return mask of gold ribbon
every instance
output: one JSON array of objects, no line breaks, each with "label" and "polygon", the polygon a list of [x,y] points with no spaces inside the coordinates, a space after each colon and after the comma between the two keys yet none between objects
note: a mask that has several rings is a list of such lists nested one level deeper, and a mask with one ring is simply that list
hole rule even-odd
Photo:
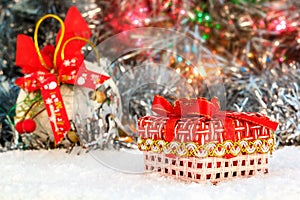
[{"label": "gold ribbon", "polygon": [[177,142],[179,141],[168,142],[164,140],[157,140],[149,138],[139,138],[138,142],[138,146],[139,150],[143,151],[147,151],[155,153],[161,153],[169,155],[173,155],[183,157],[197,157],[201,158],[210,157],[227,157],[225,158],[235,157],[241,154],[245,154],[262,153],[264,154],[270,152],[271,154],[275,147],[275,142],[273,133],[271,137],[263,139],[264,138],[259,138],[252,141],[248,141],[244,139],[236,141],[228,140],[221,143],[214,143],[210,142],[203,145],[193,142]]},{"label": "gold ribbon", "polygon": [[47,66],[41,54],[40,49],[38,43],[38,37],[37,39],[38,34],[38,30],[41,24],[45,19],[50,18],[56,19],[60,23],[61,27],[61,34],[55,49],[54,56],[53,64],[54,66],[55,71],[57,67],[56,61],[57,59],[57,55],[63,39],[65,32],[65,26],[63,20],[56,15],[50,14],[48,14],[39,19],[39,20],[36,25],[36,27],[34,33],[34,44],[39,58],[42,64],[45,67],[49,70],[50,68],[51,67]]}]

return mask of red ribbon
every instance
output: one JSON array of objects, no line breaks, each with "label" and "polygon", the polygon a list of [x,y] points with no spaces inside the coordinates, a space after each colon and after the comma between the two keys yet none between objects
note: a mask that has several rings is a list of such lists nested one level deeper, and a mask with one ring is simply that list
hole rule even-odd
[{"label": "red ribbon", "polygon": [[[16,65],[22,68],[22,72],[27,75],[16,80],[16,84],[29,93],[40,89],[49,118],[56,143],[58,143],[63,139],[70,128],[70,124],[59,87],[59,83],[76,84],[93,89],[95,89],[99,83],[100,84],[110,78],[110,77],[90,71],[84,66],[84,57],[81,51],[82,47],[87,43],[83,41],[73,41],[67,45],[64,52],[65,58],[63,61],[60,56],[54,58],[55,47],[51,45],[45,46],[41,51],[41,55],[44,61],[47,66],[44,66],[39,57],[32,38],[23,34],[17,36],[16,59]],[[64,21],[65,29],[65,33],[63,37],[62,44],[71,38],[76,36],[88,39],[91,37],[91,32],[86,22],[76,7],[72,6],[68,11]],[[57,33],[56,44],[61,36],[61,30]],[[56,58],[57,68],[56,70],[53,61]],[[58,55],[61,55],[61,44]]]},{"label": "red ribbon", "polygon": [[174,106],[164,98],[158,95],[157,94],[154,98],[152,106],[152,111],[159,115],[168,117],[166,122],[166,126],[164,138],[167,142],[171,142],[174,138],[174,130],[177,123],[181,117],[202,117],[203,120],[210,120],[213,118],[221,119],[224,118],[225,140],[231,140],[235,141],[236,139],[234,126],[233,119],[239,119],[254,123],[268,128],[272,130],[276,130],[278,123],[270,120],[269,118],[261,114],[257,113],[240,113],[228,111],[221,111],[219,102],[217,98],[215,97],[210,101],[204,98],[193,99],[189,99],[183,98],[175,101]]}]

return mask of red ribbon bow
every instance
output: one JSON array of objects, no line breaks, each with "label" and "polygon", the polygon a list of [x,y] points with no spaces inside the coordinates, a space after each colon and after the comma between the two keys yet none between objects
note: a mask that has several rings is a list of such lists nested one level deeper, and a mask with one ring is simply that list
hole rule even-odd
[{"label": "red ribbon bow", "polygon": [[[16,80],[16,84],[29,93],[40,89],[44,102],[50,121],[54,136],[55,142],[58,143],[62,140],[67,132],[70,128],[70,125],[59,87],[59,82],[70,84],[77,84],[94,89],[96,88],[97,84],[101,84],[110,77],[90,71],[83,65],[84,57],[81,51],[86,42],[78,40],[70,42],[65,48],[64,52],[62,52],[62,45],[58,45],[59,41],[64,45],[70,38],[79,37],[87,39],[91,38],[91,32],[86,22],[76,7],[72,6],[68,11],[65,19],[63,23],[64,27],[64,33],[62,37],[62,28],[58,33],[56,39],[57,48],[50,44],[40,50],[40,58],[32,38],[26,35],[18,35],[17,39],[16,56],[16,65],[22,68],[22,72],[27,75]],[[60,55],[64,53],[64,59],[56,55]],[[75,83],[76,79],[78,83]]]},{"label": "red ribbon bow", "polygon": [[177,123],[181,117],[203,117],[203,120],[209,120],[213,118],[224,119],[225,138],[228,140],[236,140],[234,125],[232,119],[239,119],[244,120],[261,125],[262,126],[270,128],[272,130],[276,130],[278,123],[270,120],[269,118],[261,114],[257,113],[241,113],[226,111],[221,111],[219,102],[217,98],[215,97],[210,101],[204,98],[192,99],[187,99],[183,98],[176,101],[175,102],[174,106],[164,98],[158,95],[157,94],[154,98],[152,105],[152,111],[159,115],[168,117],[166,122],[166,126],[164,138],[167,142],[171,142],[174,138],[174,129]]},{"label": "red ribbon bow", "polygon": [[210,101],[204,98],[192,99],[190,99],[182,98],[176,101],[174,107],[164,98],[158,95],[157,94],[154,98],[152,105],[152,111],[153,111],[158,114],[163,116],[166,115],[169,117],[176,116],[180,117],[183,116],[183,117],[188,116],[205,116],[209,118],[213,117],[216,114],[220,111],[220,105],[217,98],[215,97]]}]

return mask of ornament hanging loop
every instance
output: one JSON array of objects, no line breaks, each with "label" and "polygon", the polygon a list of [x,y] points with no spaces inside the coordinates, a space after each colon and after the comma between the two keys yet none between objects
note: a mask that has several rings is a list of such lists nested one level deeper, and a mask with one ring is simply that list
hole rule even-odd
[{"label": "ornament hanging loop", "polygon": [[98,51],[95,45],[96,44],[94,44],[89,40],[85,38],[77,36],[73,37],[72,37],[65,41],[62,47],[61,55],[61,59],[64,60],[65,56],[65,49],[68,43],[70,43],[72,41],[76,40],[80,40],[85,42],[90,45],[93,49],[95,51],[98,65],[100,66],[100,56]]},{"label": "ornament hanging loop", "polygon": [[41,54],[38,43],[38,37],[37,39],[38,34],[38,30],[41,24],[45,19],[50,18],[56,19],[60,24],[61,26],[61,34],[59,38],[58,42],[55,49],[53,61],[54,69],[58,68],[57,67],[56,60],[57,62],[57,55],[60,48],[61,44],[62,43],[65,32],[65,27],[64,23],[62,19],[56,15],[50,14],[48,14],[39,19],[39,20],[36,25],[34,33],[34,44],[39,58],[43,66],[44,66],[48,69],[50,69],[50,68],[45,62]]}]

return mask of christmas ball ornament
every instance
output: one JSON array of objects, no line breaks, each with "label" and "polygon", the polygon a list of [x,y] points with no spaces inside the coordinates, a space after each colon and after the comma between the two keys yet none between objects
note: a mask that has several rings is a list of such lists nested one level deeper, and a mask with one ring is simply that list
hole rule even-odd
[{"label": "christmas ball ornament", "polygon": [[19,134],[27,133],[31,133],[35,131],[36,127],[36,124],[34,120],[32,119],[27,119],[19,121],[16,125],[16,130],[17,130]]},{"label": "christmas ball ornament", "polygon": [[[63,145],[64,141],[69,143],[74,141],[67,140],[66,134],[70,134],[72,117],[74,109],[80,109],[80,105],[73,105],[73,95],[74,91],[72,85],[76,84],[81,87],[96,88],[96,85],[102,83],[110,77],[95,73],[86,68],[87,63],[83,54],[82,49],[87,43],[95,49],[95,46],[88,40],[91,36],[91,32],[85,20],[77,8],[73,6],[68,11],[64,21],[57,16],[52,14],[48,14],[42,17],[37,23],[34,33],[34,38],[22,34],[18,35],[16,43],[16,65],[22,68],[22,72],[27,75],[17,78],[15,83],[22,89],[17,100],[16,115],[15,122],[27,118],[34,118],[36,123],[36,129],[32,135],[27,146],[34,148],[49,148]],[[40,48],[38,41],[38,30],[42,22],[49,17],[56,20],[61,24],[61,29],[57,32],[55,45],[50,44]],[[18,125],[19,132],[33,131],[33,125],[25,124],[21,121]],[[33,143],[39,146],[32,146]],[[97,53],[97,58],[101,57]],[[53,147],[48,145],[53,143]]]}]

